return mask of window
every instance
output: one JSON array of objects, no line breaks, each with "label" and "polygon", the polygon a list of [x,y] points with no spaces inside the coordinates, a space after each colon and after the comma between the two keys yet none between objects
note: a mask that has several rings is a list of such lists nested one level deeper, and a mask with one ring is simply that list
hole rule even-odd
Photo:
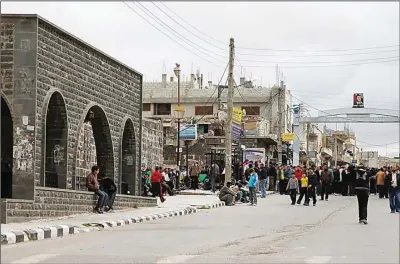
[{"label": "window", "polygon": [[149,103],[143,103],[142,107],[143,111],[151,111],[151,104]]},{"label": "window", "polygon": [[258,106],[248,106],[246,107],[242,107],[242,112],[243,110],[247,113],[245,114],[251,116],[257,115],[260,115],[260,107]]},{"label": "window", "polygon": [[213,115],[213,106],[195,106],[195,115]]},{"label": "window", "polygon": [[164,104],[160,103],[162,104],[154,104],[154,115],[171,115],[171,104]]}]

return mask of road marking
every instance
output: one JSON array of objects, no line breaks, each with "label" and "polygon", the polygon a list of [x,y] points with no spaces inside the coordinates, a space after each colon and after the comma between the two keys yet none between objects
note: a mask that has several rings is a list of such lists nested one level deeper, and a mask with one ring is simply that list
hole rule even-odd
[{"label": "road marking", "polygon": [[158,261],[157,260],[157,264],[165,264],[180,263],[184,263],[189,260],[199,256],[200,255],[175,255],[177,256],[172,256],[162,259]]},{"label": "road marking", "polygon": [[40,262],[57,256],[60,254],[40,254],[38,255],[34,255],[21,259],[11,262],[9,263],[14,264],[32,264]]},{"label": "road marking", "polygon": [[325,263],[329,263],[329,262],[332,258],[332,256],[313,256],[308,258],[307,258],[305,262],[310,264]]}]

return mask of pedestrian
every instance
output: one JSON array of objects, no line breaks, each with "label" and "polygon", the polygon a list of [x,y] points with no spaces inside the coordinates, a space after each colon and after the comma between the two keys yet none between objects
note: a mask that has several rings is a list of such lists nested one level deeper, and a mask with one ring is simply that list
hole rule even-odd
[{"label": "pedestrian", "polygon": [[92,167],[92,171],[86,178],[86,186],[88,190],[88,191],[93,192],[98,196],[98,200],[95,207],[94,208],[94,212],[101,214],[103,214],[103,207],[104,207],[107,200],[107,195],[104,191],[100,190],[100,186],[98,181],[97,176],[99,173],[99,168],[98,166],[94,166]]},{"label": "pedestrian", "polygon": [[248,205],[253,205],[253,206],[257,205],[256,187],[257,185],[258,180],[258,176],[254,169],[250,169],[249,174],[250,172],[250,178],[248,182],[248,186],[250,195],[250,204]]},{"label": "pedestrian", "polygon": [[386,168],[388,169],[385,169],[385,173],[384,186],[384,194],[385,198],[389,198],[389,188],[391,185],[391,173],[390,168]]},{"label": "pedestrian", "polygon": [[389,201],[391,213],[396,213],[394,212],[400,213],[400,170],[398,169],[394,169],[393,167],[391,177],[391,185],[389,188]]},{"label": "pedestrian", "polygon": [[296,177],[295,173],[293,173],[291,178],[289,180],[286,189],[289,193],[291,201],[291,205],[295,205],[296,201],[296,196],[299,189],[299,186],[298,181]]},{"label": "pedestrian", "polygon": [[211,166],[210,173],[211,188],[213,193],[215,193],[216,189],[216,178],[218,178],[220,173],[220,167],[215,163],[214,162]]},{"label": "pedestrian", "polygon": [[383,170],[383,168],[379,168],[381,169],[376,173],[376,182],[378,194],[380,199],[384,198],[384,194],[385,188],[384,186],[385,182],[385,174]]},{"label": "pedestrian", "polygon": [[316,188],[318,184],[318,177],[312,169],[310,169],[308,173],[308,186],[306,200],[304,205],[307,206],[309,206],[310,198],[314,199],[313,200],[313,206],[316,206],[317,199],[316,198]]},{"label": "pedestrian", "polygon": [[107,201],[105,202],[108,204],[108,208],[104,211],[114,210],[113,207],[114,202],[116,197],[117,191],[117,187],[113,179],[110,178],[105,175],[105,173],[100,173],[101,182],[100,183],[100,189],[106,193],[108,197]]},{"label": "pedestrian", "polygon": [[261,164],[260,177],[259,175],[260,180],[260,184],[261,198],[266,198],[267,194],[267,188],[268,178],[268,174],[267,170],[263,164]]},{"label": "pedestrian", "polygon": [[230,188],[231,184],[229,181],[226,186],[221,187],[219,194],[219,197],[220,201],[224,202],[226,206],[230,206],[234,205],[234,201],[236,196],[236,193]]},{"label": "pedestrian", "polygon": [[161,172],[162,168],[157,166],[156,165],[155,169],[152,174],[150,179],[152,188],[151,189],[152,196],[155,197],[159,196],[161,202],[163,203],[165,200],[164,196],[163,198],[162,183],[162,176]]},{"label": "pedestrian", "polygon": [[295,174],[296,178],[298,180],[298,184],[300,187],[301,183],[301,180],[303,172],[302,168],[299,166],[297,166],[295,170]]},{"label": "pedestrian", "polygon": [[332,173],[329,171],[327,166],[324,166],[324,168],[322,172],[321,173],[321,200],[323,201],[325,197],[325,200],[328,201],[329,194],[331,182],[332,182]]},{"label": "pedestrian", "polygon": [[196,162],[194,166],[193,165],[189,172],[190,176],[190,184],[191,182],[190,188],[194,190],[198,189],[198,184],[200,171],[201,171],[199,166],[197,162]]},{"label": "pedestrian", "polygon": [[277,177],[277,171],[274,164],[272,163],[271,162],[268,170],[269,186],[269,191],[275,191],[275,184]]},{"label": "pedestrian", "polygon": [[305,203],[306,203],[308,195],[308,177],[306,173],[307,172],[303,173],[302,177],[300,183],[301,181],[300,188],[300,195],[297,201],[297,204],[301,204],[301,202],[304,196],[305,196]]},{"label": "pedestrian", "polygon": [[285,194],[285,190],[286,186],[285,185],[284,170],[283,166],[280,166],[279,171],[278,169],[279,180],[278,184],[279,186],[279,191],[280,195],[284,195]]},{"label": "pedestrian", "polygon": [[367,211],[369,195],[369,176],[366,171],[363,167],[361,167],[356,169],[356,179],[354,183],[358,202],[359,216],[359,223],[362,224],[368,224],[367,219]]}]

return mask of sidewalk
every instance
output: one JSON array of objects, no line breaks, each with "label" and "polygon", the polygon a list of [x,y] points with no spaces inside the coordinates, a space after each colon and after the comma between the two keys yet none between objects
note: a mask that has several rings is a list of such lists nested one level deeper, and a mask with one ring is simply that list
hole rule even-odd
[{"label": "sidewalk", "polygon": [[170,217],[179,216],[196,213],[200,209],[209,209],[223,206],[224,204],[220,202],[217,196],[207,195],[185,195],[168,197],[166,201],[156,207],[149,207],[123,211],[119,211],[101,214],[84,214],[54,219],[43,219],[29,222],[21,223],[1,224],[1,244],[11,244],[36,240],[48,239],[86,232],[102,230],[102,229],[154,220]]},{"label": "sidewalk", "polygon": [[[199,190],[183,190],[179,191],[178,195],[211,195],[218,196],[219,191],[212,193],[211,191],[207,190],[201,190],[197,189]],[[267,195],[271,195],[275,193],[272,191],[267,191]],[[261,197],[261,193],[257,193],[257,197]]]}]

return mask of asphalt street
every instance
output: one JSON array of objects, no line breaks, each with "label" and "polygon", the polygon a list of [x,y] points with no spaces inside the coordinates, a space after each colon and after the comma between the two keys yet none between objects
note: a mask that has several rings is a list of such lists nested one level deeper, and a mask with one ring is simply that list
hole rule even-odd
[{"label": "asphalt street", "polygon": [[369,212],[369,225],[358,225],[356,197],[332,196],[329,201],[318,201],[317,206],[305,207],[301,205],[291,206],[288,196],[273,195],[265,199],[260,199],[257,207],[242,205],[202,211],[192,215],[170,218],[94,232],[79,234],[62,238],[2,246],[1,263],[241,263],[399,263],[399,234],[400,214],[389,214],[388,199],[379,200],[376,196],[370,197]]}]

